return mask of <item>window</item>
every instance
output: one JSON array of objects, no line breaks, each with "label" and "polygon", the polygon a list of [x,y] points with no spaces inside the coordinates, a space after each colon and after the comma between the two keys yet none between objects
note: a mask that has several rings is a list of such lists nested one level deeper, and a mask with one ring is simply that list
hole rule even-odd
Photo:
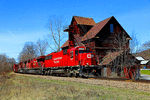
[{"label": "window", "polygon": [[92,51],[84,50],[79,50],[79,53],[92,53]]},{"label": "window", "polygon": [[70,57],[73,58],[73,51],[70,52]]},{"label": "window", "polygon": [[[40,58],[42,59],[37,59],[37,62],[43,61],[44,63],[45,58]],[[51,54],[51,56],[52,56],[52,55]]]},{"label": "window", "polygon": [[75,54],[76,55],[78,55],[78,51],[76,49]]},{"label": "window", "polygon": [[113,24],[110,24],[110,33],[113,33],[114,31]]},{"label": "window", "polygon": [[85,49],[88,51],[91,49],[87,48]]},{"label": "window", "polygon": [[67,53],[67,49],[64,49],[63,51],[63,55],[66,55]]},{"label": "window", "polygon": [[30,60],[28,60],[28,63],[30,63]]},{"label": "window", "polygon": [[45,60],[52,59],[52,55],[49,55],[48,57],[47,55],[45,59],[47,59]]}]

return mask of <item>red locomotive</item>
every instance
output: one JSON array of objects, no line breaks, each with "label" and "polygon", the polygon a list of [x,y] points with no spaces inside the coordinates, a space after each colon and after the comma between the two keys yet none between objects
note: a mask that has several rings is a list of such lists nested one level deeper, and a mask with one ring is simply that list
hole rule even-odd
[{"label": "red locomotive", "polygon": [[81,76],[86,76],[90,74],[88,73],[92,73],[94,74],[98,68],[96,61],[96,59],[95,55],[90,48],[82,46],[78,46],[67,50],[63,50],[59,52],[54,52],[45,56],[41,56],[37,58],[30,59],[27,61],[22,62],[14,65],[14,71],[17,72],[25,72],[23,73],[30,72],[35,72],[39,74],[46,74],[50,75],[55,74],[61,74],[69,76],[76,76],[76,77],[80,75]]}]

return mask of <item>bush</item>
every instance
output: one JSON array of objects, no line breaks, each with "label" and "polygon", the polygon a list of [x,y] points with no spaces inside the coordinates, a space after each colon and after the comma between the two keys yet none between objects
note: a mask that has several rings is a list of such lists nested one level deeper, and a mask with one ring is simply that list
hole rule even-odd
[{"label": "bush", "polygon": [[3,74],[9,72],[13,70],[13,66],[16,62],[14,58],[10,58],[8,57],[4,54],[0,54],[0,74]]}]

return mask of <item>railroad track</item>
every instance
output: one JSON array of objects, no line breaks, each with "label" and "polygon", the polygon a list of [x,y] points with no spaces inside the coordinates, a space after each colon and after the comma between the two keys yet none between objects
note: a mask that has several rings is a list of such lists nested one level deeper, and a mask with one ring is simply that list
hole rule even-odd
[{"label": "railroad track", "polygon": [[132,79],[128,79],[118,78],[111,78],[97,77],[91,77],[87,79],[95,79],[102,80],[106,80],[119,81],[129,82],[142,83],[146,83],[150,84],[150,80],[140,79],[136,80]]}]

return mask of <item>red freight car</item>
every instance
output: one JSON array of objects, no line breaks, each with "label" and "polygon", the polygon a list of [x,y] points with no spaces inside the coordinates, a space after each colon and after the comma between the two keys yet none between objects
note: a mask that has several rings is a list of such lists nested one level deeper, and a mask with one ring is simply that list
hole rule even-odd
[{"label": "red freight car", "polygon": [[14,72],[18,72],[19,66],[19,64],[14,64],[13,68]]},{"label": "red freight car", "polygon": [[29,59],[26,64],[27,69],[32,69],[32,62],[31,64],[32,60],[33,59]]}]

